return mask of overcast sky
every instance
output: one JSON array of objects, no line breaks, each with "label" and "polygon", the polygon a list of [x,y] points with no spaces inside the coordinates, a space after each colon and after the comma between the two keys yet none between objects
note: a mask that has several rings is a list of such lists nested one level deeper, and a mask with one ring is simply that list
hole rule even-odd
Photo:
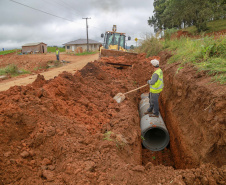
[{"label": "overcast sky", "polygon": [[[113,25],[117,25],[117,31],[126,33],[127,36],[131,36],[132,40],[127,42],[127,46],[136,45],[134,38],[143,39],[147,33],[149,35],[154,33],[154,29],[147,24],[148,18],[152,16],[154,8],[153,3],[154,0],[11,0],[0,0],[0,51],[4,48],[19,48],[25,43],[43,42],[50,46],[55,45],[61,46],[67,42],[79,39],[86,39],[86,20],[81,18],[89,17],[88,21],[89,29],[88,28],[89,38],[103,43],[103,39],[99,36],[106,31],[111,30]],[[35,9],[41,10],[42,12],[34,10]],[[42,13],[44,12],[45,12],[49,14]],[[48,15],[50,14],[55,16]]]}]

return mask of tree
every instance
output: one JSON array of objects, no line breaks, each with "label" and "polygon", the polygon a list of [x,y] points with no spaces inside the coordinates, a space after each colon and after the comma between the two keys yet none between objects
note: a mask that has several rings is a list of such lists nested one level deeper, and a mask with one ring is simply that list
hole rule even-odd
[{"label": "tree", "polygon": [[154,31],[156,32],[160,30],[164,29],[164,27],[165,27],[163,22],[161,18],[161,16],[163,13],[166,7],[166,1],[168,0],[154,0],[154,4],[153,2],[154,8],[154,16],[152,16],[152,18],[149,17],[148,23],[150,26],[154,26]]},{"label": "tree", "polygon": [[226,5],[225,0],[210,0],[211,4],[212,12],[213,12],[213,16],[212,18],[213,20],[224,19],[226,18]]},{"label": "tree", "polygon": [[148,23],[150,26],[154,26],[154,31],[157,32],[163,29],[163,30],[167,29],[176,28],[180,29],[182,27],[192,26],[192,25],[196,26],[198,31],[205,31],[207,28],[207,22],[211,20],[222,19],[226,18],[226,4],[223,2],[226,0],[154,0],[154,16],[149,17]]}]

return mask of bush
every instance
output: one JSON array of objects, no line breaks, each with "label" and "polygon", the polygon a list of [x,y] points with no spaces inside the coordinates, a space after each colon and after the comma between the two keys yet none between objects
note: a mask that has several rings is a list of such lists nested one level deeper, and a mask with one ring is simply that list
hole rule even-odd
[{"label": "bush", "polygon": [[5,67],[6,68],[1,68],[0,71],[0,75],[6,75],[17,76],[21,74],[27,74],[31,72],[21,69],[20,71],[18,68],[15,64],[12,64]]},{"label": "bush", "polygon": [[139,53],[143,52],[147,54],[147,57],[152,56],[158,55],[159,52],[163,50],[163,46],[161,42],[158,38],[152,36],[152,37],[149,38],[145,40],[141,43],[141,45],[138,50]]}]

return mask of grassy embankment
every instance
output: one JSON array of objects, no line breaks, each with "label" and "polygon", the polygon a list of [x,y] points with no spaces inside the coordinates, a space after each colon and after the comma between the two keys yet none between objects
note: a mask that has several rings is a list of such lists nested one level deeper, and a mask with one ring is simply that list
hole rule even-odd
[{"label": "grassy embankment", "polygon": [[[212,21],[207,23],[207,26],[208,30],[204,33],[209,33],[218,31],[225,30],[226,28],[226,20],[215,20],[217,21]],[[181,30],[186,31],[187,31],[191,34],[194,35],[198,34],[198,32],[195,26],[190,26],[192,27],[189,27]]]},{"label": "grassy embankment", "polygon": [[[208,36],[198,39],[194,39],[186,37],[182,37],[178,39],[171,40],[170,37],[161,40],[155,37],[151,37],[143,41],[138,49],[138,52],[143,52],[147,53],[147,56],[151,56],[156,55],[161,51],[165,50],[169,50],[173,55],[168,62],[171,63],[177,62],[180,63],[177,72],[181,69],[187,64],[191,64],[195,66],[199,71],[206,71],[208,75],[212,76],[213,81],[218,82],[221,84],[226,84],[226,36],[221,36],[215,40],[212,36]],[[220,31],[222,28],[222,21],[215,21],[208,24],[214,26],[214,28],[210,28],[211,30]],[[219,30],[216,29],[218,26]],[[221,23],[219,26],[218,23]]]}]

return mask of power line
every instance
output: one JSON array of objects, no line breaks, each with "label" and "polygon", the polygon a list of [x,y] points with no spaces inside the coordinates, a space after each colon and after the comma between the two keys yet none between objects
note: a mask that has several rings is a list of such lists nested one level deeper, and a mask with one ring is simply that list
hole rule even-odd
[{"label": "power line", "polygon": [[44,11],[43,11],[32,7],[19,2],[12,0],[10,0],[10,1],[21,5],[32,9],[46,14],[59,18],[65,20],[72,22],[76,22],[71,20],[55,15]]},{"label": "power line", "polygon": [[73,13],[72,14],[77,16],[81,16],[79,14],[75,12],[75,11],[72,7],[68,6],[64,6],[66,5],[62,4],[62,1],[61,3],[59,2],[53,1],[55,2],[52,1],[48,2],[50,1],[42,0],[43,1],[47,3],[47,2],[50,3],[54,4],[54,6],[59,5],[61,6],[59,7],[64,7],[66,9],[71,12],[73,11]]},{"label": "power line", "polygon": [[[65,18],[52,14],[45,11],[40,10],[36,8],[30,6],[19,2],[12,0],[8,0],[10,1],[17,4],[21,5],[34,10],[44,13],[48,15],[52,15],[51,16],[59,18],[70,22],[76,22],[69,19]],[[92,28],[97,29],[101,31],[100,28],[94,27],[96,26],[91,25]],[[58,2],[57,4],[59,5]]]},{"label": "power line", "polygon": [[72,6],[63,1],[59,0],[56,0],[59,2],[57,4],[64,6],[65,8],[69,8],[74,11],[77,12],[79,12],[77,13],[76,14],[80,16],[81,15],[77,14],[79,13],[82,14],[80,11],[76,10],[73,8],[72,7]]},{"label": "power line", "polygon": [[[75,10],[71,11],[73,10],[65,7],[64,7],[56,2],[56,3],[52,1],[44,0],[41,1],[46,2],[44,3],[49,4],[52,8],[54,5],[55,10],[56,10],[55,6],[56,7],[59,9],[64,8],[67,12],[68,13],[76,17],[80,16],[79,17],[81,16],[73,11]],[[49,7],[48,5],[47,7]],[[50,10],[52,10],[51,8]]]},{"label": "power line", "polygon": [[[74,21],[70,20],[66,18],[61,17],[47,12],[40,10],[30,6],[24,4],[13,0],[8,0],[10,1],[18,4],[32,9],[46,14],[49,15],[59,18],[65,20],[72,22],[76,22]],[[95,28],[100,30],[100,29],[96,27],[91,25],[91,27]]]},{"label": "power line", "polygon": [[[42,1],[54,4],[55,5],[59,5],[64,7],[70,11],[69,8],[72,10],[77,11],[75,12],[79,12],[77,13],[71,12],[75,15],[81,16],[82,13],[79,11],[72,8],[72,6],[63,1],[55,0],[54,1],[53,3],[52,1],[50,2],[47,0],[42,0]],[[97,27],[92,25],[93,24],[88,25],[91,26],[91,27],[99,30],[99,31],[103,31],[101,29]],[[81,14],[78,14],[79,13]]]}]

